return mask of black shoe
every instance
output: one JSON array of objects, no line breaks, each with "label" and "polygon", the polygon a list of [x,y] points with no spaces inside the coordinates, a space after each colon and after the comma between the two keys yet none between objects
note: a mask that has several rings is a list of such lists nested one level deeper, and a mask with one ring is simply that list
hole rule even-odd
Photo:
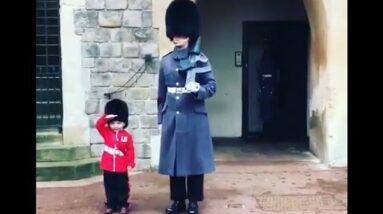
[{"label": "black shoe", "polygon": [[190,201],[188,207],[187,213],[190,214],[198,214],[199,212],[198,206],[198,202],[196,201]]},{"label": "black shoe", "polygon": [[166,214],[175,214],[183,212],[187,211],[186,210],[186,206],[185,201],[173,201],[171,205],[170,204],[166,210]]},{"label": "black shoe", "polygon": [[120,214],[128,214],[129,212],[127,207],[122,207],[120,211]]},{"label": "black shoe", "polygon": [[104,213],[107,214],[112,214],[113,213],[113,209],[108,207],[106,208]]}]

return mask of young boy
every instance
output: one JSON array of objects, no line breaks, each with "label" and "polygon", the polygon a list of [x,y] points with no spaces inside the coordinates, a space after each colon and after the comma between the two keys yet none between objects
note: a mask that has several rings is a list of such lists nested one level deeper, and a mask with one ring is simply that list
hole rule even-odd
[{"label": "young boy", "polygon": [[127,171],[135,166],[135,153],[134,151],[132,135],[124,129],[128,126],[128,121],[129,113],[127,105],[124,101],[117,99],[113,99],[106,104],[104,113],[98,120],[96,124],[97,129],[103,138],[105,144],[103,153],[101,157],[101,161],[100,166],[104,173],[104,186],[107,200],[105,213],[108,214],[118,210],[121,214],[127,214],[131,204],[128,201],[130,191],[128,174]]}]

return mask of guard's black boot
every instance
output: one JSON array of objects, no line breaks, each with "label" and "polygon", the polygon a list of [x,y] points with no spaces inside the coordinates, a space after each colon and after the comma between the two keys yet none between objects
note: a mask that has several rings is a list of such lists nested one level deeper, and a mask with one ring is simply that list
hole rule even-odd
[{"label": "guard's black boot", "polygon": [[166,210],[166,214],[176,214],[181,213],[186,211],[186,206],[185,201],[173,201],[168,207]]},{"label": "guard's black boot", "polygon": [[190,214],[198,214],[199,212],[198,206],[198,202],[196,201],[190,201],[188,207],[187,213]]}]

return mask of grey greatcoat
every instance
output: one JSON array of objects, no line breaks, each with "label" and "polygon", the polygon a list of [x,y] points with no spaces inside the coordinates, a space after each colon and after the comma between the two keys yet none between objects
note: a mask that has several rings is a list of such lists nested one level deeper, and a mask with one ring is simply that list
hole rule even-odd
[{"label": "grey greatcoat", "polygon": [[[203,174],[211,172],[215,170],[213,148],[208,119],[208,114],[205,105],[205,100],[213,96],[216,91],[216,82],[209,62],[196,65],[210,70],[207,72],[197,74],[195,78],[196,82],[200,83],[201,87],[198,92],[192,93],[175,94],[168,91],[168,87],[184,87],[186,78],[184,73],[179,72],[179,60],[188,57],[188,49],[182,49],[177,48],[162,58],[159,74],[158,97],[158,123],[162,125],[161,145],[159,167],[159,173],[172,176],[185,176]],[[201,57],[207,58],[201,53]]]}]

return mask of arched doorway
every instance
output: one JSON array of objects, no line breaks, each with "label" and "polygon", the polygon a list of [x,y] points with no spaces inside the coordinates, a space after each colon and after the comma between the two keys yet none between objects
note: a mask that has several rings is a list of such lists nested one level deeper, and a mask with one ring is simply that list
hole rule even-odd
[{"label": "arched doorway", "polygon": [[284,141],[293,140],[307,140],[307,77],[308,69],[307,62],[309,54],[309,25],[304,5],[302,0],[290,0],[286,1],[270,0],[246,0],[236,1],[234,5],[230,0],[212,0],[208,1],[196,1],[202,13],[202,48],[210,59],[214,68],[219,89],[216,95],[208,104],[213,135],[217,137],[242,137],[253,142],[257,142],[261,139],[268,142],[275,139]]}]

